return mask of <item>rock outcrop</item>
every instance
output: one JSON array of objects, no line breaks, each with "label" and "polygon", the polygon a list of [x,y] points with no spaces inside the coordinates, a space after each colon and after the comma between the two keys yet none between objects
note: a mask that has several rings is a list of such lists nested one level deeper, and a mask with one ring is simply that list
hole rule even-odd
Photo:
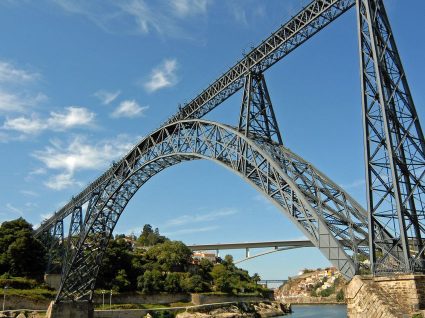
[{"label": "rock outcrop", "polygon": [[281,316],[291,312],[291,306],[277,302],[261,302],[251,303],[241,302],[223,305],[225,304],[220,304],[208,306],[204,306],[201,308],[192,307],[187,309],[185,312],[177,314],[176,318],[266,318],[270,317]]}]

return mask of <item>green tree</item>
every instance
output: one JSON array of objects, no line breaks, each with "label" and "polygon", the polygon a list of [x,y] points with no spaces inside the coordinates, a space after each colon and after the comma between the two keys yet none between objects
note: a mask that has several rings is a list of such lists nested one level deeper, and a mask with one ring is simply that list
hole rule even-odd
[{"label": "green tree", "polygon": [[222,292],[229,293],[233,293],[236,291],[239,282],[236,275],[223,264],[216,264],[211,271],[211,275],[213,279],[215,289]]},{"label": "green tree", "polygon": [[164,283],[164,290],[171,293],[176,292],[180,292],[182,289],[180,284],[181,278],[181,277],[180,273],[169,272],[171,273],[167,273]]},{"label": "green tree", "polygon": [[167,272],[186,271],[190,261],[192,253],[190,249],[183,243],[179,241],[168,241],[156,245],[149,249],[146,253],[146,258],[148,261],[155,262],[161,267],[162,271]]},{"label": "green tree", "polygon": [[120,270],[124,270],[131,285],[134,290],[136,283],[137,273],[133,274],[134,273],[132,265],[132,261],[133,257],[131,253],[132,249],[131,244],[118,235],[116,239],[111,239],[109,242],[102,261],[102,265],[100,268],[97,283],[97,288],[104,288],[109,289],[113,287],[113,280],[117,277]]},{"label": "green tree", "polygon": [[139,276],[138,279],[138,289],[145,293],[148,293],[159,292],[163,290],[163,282],[164,280],[160,271],[156,270],[146,270],[143,275]]},{"label": "green tree", "polygon": [[22,218],[19,218],[15,220],[3,222],[0,227],[0,272],[4,273],[9,271],[12,275],[19,276],[26,276],[34,278],[41,278],[44,272],[46,264],[46,250],[38,240],[33,237],[32,225]]},{"label": "green tree", "polygon": [[25,232],[19,234],[15,241],[7,248],[6,257],[9,263],[9,270],[12,275],[17,276],[21,276],[37,278],[41,278],[46,267],[45,250],[41,243],[33,237],[31,233]]},{"label": "green tree", "polygon": [[145,224],[143,228],[142,232],[139,238],[138,239],[138,243],[142,245],[143,246],[153,246],[157,244],[163,243],[168,240],[165,236],[161,236],[158,228],[155,228],[155,230],[153,230],[151,225],[149,224]]},{"label": "green tree", "polygon": [[254,273],[253,277],[252,275],[252,279],[257,285],[258,283],[261,279],[261,278],[258,273]]},{"label": "green tree", "polygon": [[200,292],[204,291],[204,283],[201,276],[199,275],[192,275],[185,274],[187,275],[184,275],[181,281],[181,285],[183,290],[187,292]]},{"label": "green tree", "polygon": [[131,284],[128,278],[126,271],[124,269],[120,269],[122,270],[119,270],[116,276],[112,281],[112,289],[119,292],[127,291],[131,290]]}]

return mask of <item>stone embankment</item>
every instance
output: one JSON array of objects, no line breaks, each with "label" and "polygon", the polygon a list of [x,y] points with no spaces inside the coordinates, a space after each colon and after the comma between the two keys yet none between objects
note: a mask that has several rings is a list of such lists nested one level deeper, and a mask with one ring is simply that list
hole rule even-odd
[{"label": "stone embankment", "polygon": [[397,318],[412,317],[415,313],[417,317],[424,317],[425,301],[425,275],[401,274],[403,275],[394,275],[387,277],[355,276],[346,288],[346,296],[348,316],[351,318],[361,318],[365,317],[372,318]]},{"label": "stone embankment", "polygon": [[238,303],[234,303],[225,305],[221,304],[203,306],[189,307],[185,312],[177,314],[175,318],[260,318],[258,317],[264,318],[281,316],[291,312],[291,306],[277,302],[263,302],[251,303],[242,302]]}]

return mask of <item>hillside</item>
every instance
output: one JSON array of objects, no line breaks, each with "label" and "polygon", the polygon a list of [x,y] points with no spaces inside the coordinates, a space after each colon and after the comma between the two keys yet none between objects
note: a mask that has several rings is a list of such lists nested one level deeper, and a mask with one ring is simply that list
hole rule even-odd
[{"label": "hillside", "polygon": [[344,302],[344,288],[347,283],[340,273],[334,267],[330,268],[313,270],[305,269],[297,276],[289,278],[288,282],[279,288],[275,293],[275,298],[285,303],[327,303]]}]

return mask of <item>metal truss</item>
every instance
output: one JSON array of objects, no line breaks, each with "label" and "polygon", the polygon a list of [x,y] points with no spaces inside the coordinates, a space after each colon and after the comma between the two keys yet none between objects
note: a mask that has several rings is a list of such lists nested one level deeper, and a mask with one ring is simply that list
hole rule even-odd
[{"label": "metal truss", "polygon": [[[120,166],[91,209],[86,223],[71,261],[64,272],[61,288],[57,297],[57,301],[73,299],[90,299],[103,253],[114,228],[126,205],[139,188],[155,175],[166,168],[187,160],[206,159],[219,163],[237,174],[260,191],[280,209],[347,278],[351,278],[357,271],[356,256],[360,253],[368,254],[368,247],[359,248],[361,242],[367,241],[367,213],[346,193],[308,163],[279,144],[273,144],[256,136],[246,136],[234,128],[222,124],[198,120],[175,122],[158,130],[137,145],[133,159]],[[242,159],[244,164],[240,165]]]},{"label": "metal truss", "polygon": [[239,124],[238,129],[244,132],[246,136],[253,134],[261,136],[267,139],[271,142],[274,141],[282,145],[282,139],[278,125],[275,116],[271,101],[263,74],[259,74],[250,72],[246,77],[241,109],[240,111]]},{"label": "metal truss", "polygon": [[47,266],[46,273],[54,273],[59,272],[62,267],[63,263],[63,258],[65,250],[64,243],[64,227],[63,220],[57,220],[51,230],[49,237],[48,262]]},{"label": "metal truss", "polygon": [[[315,0],[302,10],[286,23],[279,28],[269,37],[249,53],[241,60],[190,102],[182,107],[179,112],[170,118],[166,124],[181,119],[200,118],[216,107],[244,86],[245,77],[252,71],[262,73],[283,58],[355,5],[355,0]],[[129,159],[126,157],[108,169],[100,176],[58,211],[35,231],[36,236],[40,236],[45,231],[54,226],[55,220],[64,218],[71,214],[76,206],[81,206],[90,200],[93,192],[100,192],[115,172],[116,166]]]},{"label": "metal truss", "polygon": [[[64,258],[64,264],[68,264],[71,260],[72,252],[77,246],[80,234],[83,228],[83,212],[82,207],[75,207],[75,208],[72,214],[69,227],[69,231],[66,243],[66,248]],[[61,268],[63,269],[66,267],[65,265]]]},{"label": "metal truss", "polygon": [[[369,215],[371,260],[373,273],[404,272],[425,271],[423,238],[425,238],[424,181],[425,168],[424,139],[422,131],[390,25],[382,0],[358,0],[357,5],[361,63],[363,116],[367,190],[367,199]],[[395,240],[385,240],[377,234],[376,223],[382,223]],[[397,244],[402,249],[398,251],[400,263],[396,264],[387,255]],[[381,250],[380,246],[385,246],[385,250]]]},{"label": "metal truss", "polygon": [[[425,213],[423,207],[424,139],[382,0],[315,0],[293,17],[193,100],[184,106],[161,127],[146,138],[36,230],[37,237],[55,227],[57,223],[89,201],[82,229],[71,231],[61,287],[56,300],[90,299],[103,254],[116,223],[129,200],[144,183],[165,168],[187,160],[202,159],[212,160],[232,170],[258,189],[288,216],[336,267],[349,279],[358,271],[357,255],[361,254],[370,255],[374,273],[423,271],[425,267],[423,238]],[[310,164],[284,147],[274,115],[262,73],[287,55],[357,3],[362,79],[363,110],[368,198],[368,213],[344,191]],[[239,128],[194,119],[202,117],[245,85]],[[74,219],[83,218],[73,214]]]}]

